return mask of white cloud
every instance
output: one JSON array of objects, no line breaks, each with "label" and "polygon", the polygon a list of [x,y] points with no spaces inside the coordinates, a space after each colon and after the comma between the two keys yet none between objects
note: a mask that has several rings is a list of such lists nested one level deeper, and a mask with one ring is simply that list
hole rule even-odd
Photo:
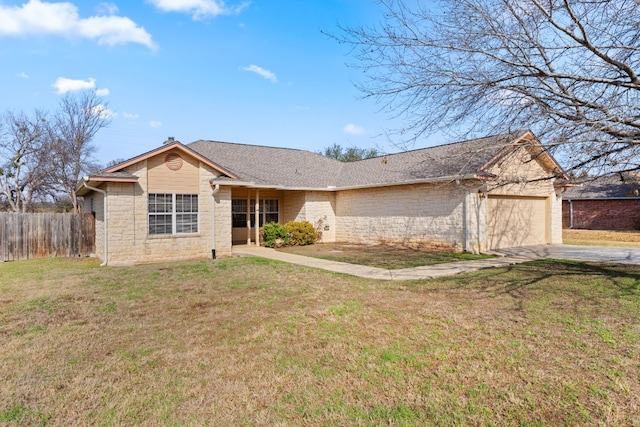
[{"label": "white cloud", "polygon": [[158,128],[162,126],[162,122],[158,121],[150,121],[149,124],[150,127],[154,128]]},{"label": "white cloud", "polygon": [[124,112],[122,114],[123,118],[128,119],[138,119],[139,117],[139,115],[134,113],[130,113]]},{"label": "white cloud", "polygon": [[110,92],[108,88],[100,88],[102,89],[98,89],[95,91],[96,95],[101,96],[107,96],[111,93]]},{"label": "white cloud", "polygon": [[75,80],[62,77],[59,77],[54,84],[50,85],[57,90],[56,93],[60,94],[87,89],[91,89],[95,88],[95,78],[90,78],[86,80]]},{"label": "white cloud", "polygon": [[25,79],[28,79],[29,77],[29,75],[25,72],[21,72],[17,74],[17,77]]},{"label": "white cloud", "polygon": [[356,124],[346,124],[348,125],[344,126],[343,131],[348,134],[359,136],[362,136],[367,134],[367,132],[363,127],[355,125]]},{"label": "white cloud", "polygon": [[99,14],[108,15],[115,15],[119,10],[119,9],[116,4],[104,2],[98,5],[96,9],[97,10]]},{"label": "white cloud", "polygon": [[109,109],[105,106],[101,104],[100,104],[92,108],[92,114],[101,118],[105,120],[111,120],[111,119],[116,117],[117,115],[118,114]]},{"label": "white cloud", "polygon": [[226,5],[223,0],[147,0],[157,8],[167,12],[179,12],[191,14],[194,20],[199,20],[208,17],[214,17],[220,15],[225,15],[239,13],[250,4],[248,1],[232,7]]},{"label": "white cloud", "polygon": [[250,66],[242,68],[242,70],[252,72],[257,74],[274,83],[276,83],[277,79],[276,75],[272,72],[261,67],[254,65],[250,65]]},{"label": "white cloud", "polygon": [[[103,15],[94,16],[87,18],[79,18],[78,9],[74,4],[67,2],[50,3],[39,0],[30,0],[21,6],[7,6],[0,4],[0,36],[40,35],[75,36],[96,40],[99,45],[107,45],[111,46],[128,43],[138,43],[151,48],[155,48],[151,35],[142,27],[126,17]],[[114,11],[113,7],[107,7],[107,13]]]}]

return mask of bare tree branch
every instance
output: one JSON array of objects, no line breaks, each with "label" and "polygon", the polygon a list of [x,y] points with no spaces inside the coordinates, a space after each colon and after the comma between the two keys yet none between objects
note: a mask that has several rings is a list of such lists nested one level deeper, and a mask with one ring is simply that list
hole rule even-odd
[{"label": "bare tree branch", "polygon": [[26,212],[31,210],[35,201],[47,193],[46,178],[50,170],[51,166],[47,148],[46,129],[48,125],[45,113],[37,111],[31,117],[23,113],[7,112],[0,117],[0,183],[0,194],[11,211],[18,212]]},{"label": "bare tree branch", "polygon": [[415,141],[423,136],[439,131],[466,138],[529,128],[548,146],[569,171],[596,173],[640,170],[640,81],[637,70],[640,59],[640,6],[636,0],[446,0],[425,3],[402,0],[378,0],[384,15],[379,24],[365,27],[343,27],[340,36],[332,35],[336,40],[352,45],[357,67],[365,76],[357,85],[364,95],[377,100],[390,115],[406,119],[407,125],[397,132],[405,139]]},{"label": "bare tree branch", "polygon": [[75,187],[81,175],[88,172],[94,162],[92,157],[95,151],[92,141],[96,133],[110,123],[111,117],[107,106],[100,97],[96,95],[94,91],[88,91],[78,94],[68,94],[61,100],[59,109],[55,115],[51,131],[52,147],[57,166],[52,176],[52,180],[59,189],[66,194],[71,201],[74,210],[78,210],[78,203],[75,193]]}]

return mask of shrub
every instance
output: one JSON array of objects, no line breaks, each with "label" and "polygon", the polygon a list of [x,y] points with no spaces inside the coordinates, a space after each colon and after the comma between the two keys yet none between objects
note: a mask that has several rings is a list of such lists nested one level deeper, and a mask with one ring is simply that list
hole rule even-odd
[{"label": "shrub", "polygon": [[303,222],[297,221],[291,221],[285,224],[285,225],[289,238],[289,245],[298,245],[300,246],[314,244],[317,240],[318,236],[314,226],[310,222],[304,221]]},{"label": "shrub", "polygon": [[264,225],[262,229],[262,234],[264,246],[268,247],[272,247],[276,246],[278,240],[281,240],[284,245],[289,244],[289,238],[287,228],[283,225],[273,222]]}]

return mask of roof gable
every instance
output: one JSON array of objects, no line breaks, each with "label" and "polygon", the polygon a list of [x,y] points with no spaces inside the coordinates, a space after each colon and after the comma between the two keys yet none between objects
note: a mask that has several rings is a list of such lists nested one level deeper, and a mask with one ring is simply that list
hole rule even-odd
[{"label": "roof gable", "polygon": [[545,172],[554,174],[565,179],[568,179],[562,168],[543,146],[531,131],[522,131],[513,135],[515,138],[503,145],[501,150],[492,158],[478,169],[481,171],[488,171],[501,161],[523,147],[528,151],[532,159],[536,161],[541,166]]},{"label": "roof gable", "polygon": [[179,142],[176,141],[169,144],[164,145],[158,148],[137,156],[118,164],[112,166],[102,171],[102,173],[107,174],[121,171],[129,166],[173,150],[182,152],[189,156],[193,157],[208,166],[222,174],[231,178],[238,179],[235,175],[224,168],[213,162],[208,158],[193,150]]}]

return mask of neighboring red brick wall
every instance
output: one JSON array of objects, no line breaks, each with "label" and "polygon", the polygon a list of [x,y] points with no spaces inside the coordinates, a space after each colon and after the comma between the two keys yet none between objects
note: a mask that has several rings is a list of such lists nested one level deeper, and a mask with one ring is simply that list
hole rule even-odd
[{"label": "neighboring red brick wall", "polygon": [[[578,229],[621,230],[640,230],[640,199],[629,199],[627,200],[576,200],[572,201],[573,207],[573,228]],[[570,207],[568,201],[563,201],[563,228],[570,228]]]}]

